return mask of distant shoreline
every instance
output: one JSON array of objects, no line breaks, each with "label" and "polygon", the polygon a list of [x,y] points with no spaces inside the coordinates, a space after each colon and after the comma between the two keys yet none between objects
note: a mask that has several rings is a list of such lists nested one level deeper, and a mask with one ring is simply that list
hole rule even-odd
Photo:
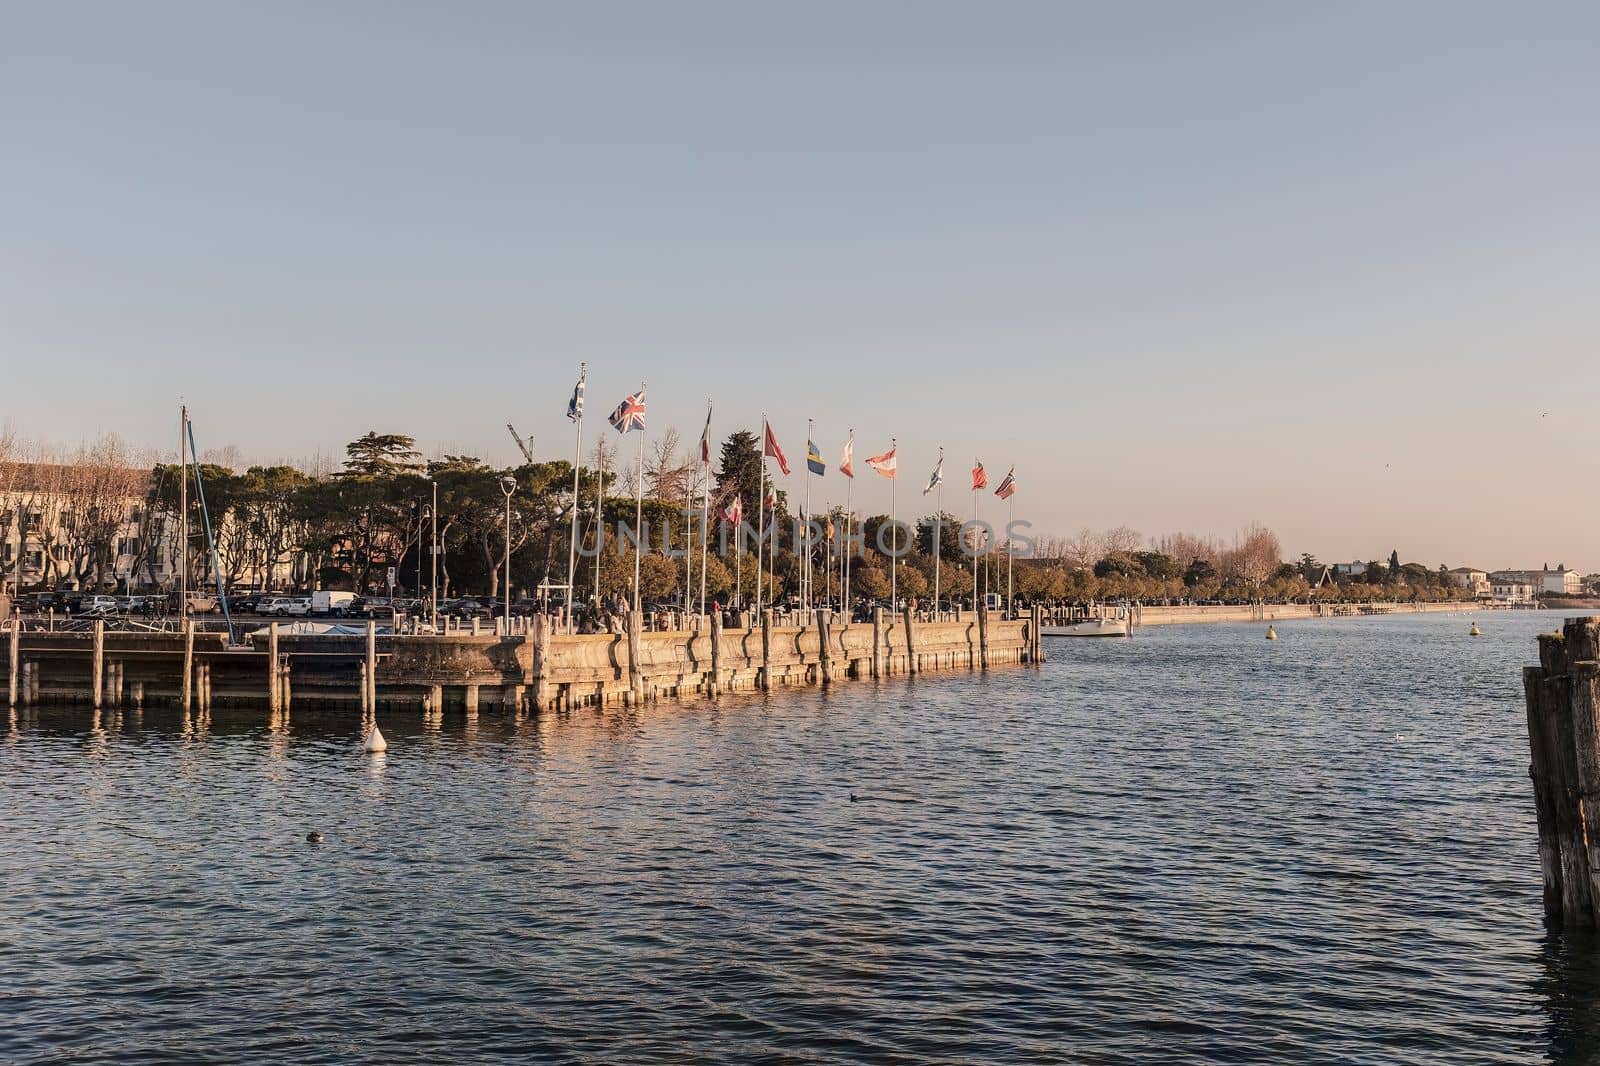
[{"label": "distant shoreline", "polygon": [[1140,614],[1140,625],[1145,626],[1237,622],[1265,622],[1336,617],[1374,617],[1394,614],[1443,613],[1484,610],[1483,605],[1473,602],[1439,602],[1439,603],[1348,605],[1350,613],[1332,614],[1335,605],[1269,604],[1262,606],[1238,605],[1211,606],[1201,605],[1171,606],[1144,606]]}]

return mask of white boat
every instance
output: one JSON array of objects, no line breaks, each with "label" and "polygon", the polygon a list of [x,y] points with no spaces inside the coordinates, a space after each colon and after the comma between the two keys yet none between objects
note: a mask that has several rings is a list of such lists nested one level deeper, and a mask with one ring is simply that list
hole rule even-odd
[{"label": "white boat", "polygon": [[1096,618],[1066,625],[1044,625],[1039,628],[1042,637],[1125,637],[1130,635],[1129,624],[1127,618]]}]

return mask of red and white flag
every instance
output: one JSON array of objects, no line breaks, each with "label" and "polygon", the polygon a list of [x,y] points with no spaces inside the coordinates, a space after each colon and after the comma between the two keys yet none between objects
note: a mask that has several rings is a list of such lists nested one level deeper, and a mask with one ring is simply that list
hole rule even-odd
[{"label": "red and white flag", "polygon": [[892,447],[889,451],[880,455],[867,458],[865,462],[876,472],[886,478],[893,479],[897,477],[897,448]]},{"label": "red and white flag", "polygon": [[853,454],[854,444],[853,435],[847,441],[844,448],[843,457],[839,467],[840,472],[846,476],[853,479]]},{"label": "red and white flag", "polygon": [[769,423],[765,424],[765,435],[764,456],[775,458],[781,471],[785,475],[790,475],[790,470],[787,461],[777,441]]},{"label": "red and white flag", "polygon": [[972,471],[972,490],[977,491],[987,487],[988,481],[987,476],[981,461],[975,459],[975,465]]},{"label": "red and white flag", "polygon": [[742,498],[736,496],[729,507],[722,512],[723,517],[730,525],[737,526],[743,521]]}]

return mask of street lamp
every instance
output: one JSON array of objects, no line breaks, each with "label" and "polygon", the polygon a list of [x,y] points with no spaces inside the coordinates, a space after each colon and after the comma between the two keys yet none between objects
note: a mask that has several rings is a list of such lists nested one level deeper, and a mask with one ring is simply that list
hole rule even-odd
[{"label": "street lamp", "polygon": [[518,486],[514,477],[507,475],[500,478],[500,487],[505,497],[505,541],[503,607],[504,632],[508,637],[511,631],[510,626],[511,554],[511,498]]}]

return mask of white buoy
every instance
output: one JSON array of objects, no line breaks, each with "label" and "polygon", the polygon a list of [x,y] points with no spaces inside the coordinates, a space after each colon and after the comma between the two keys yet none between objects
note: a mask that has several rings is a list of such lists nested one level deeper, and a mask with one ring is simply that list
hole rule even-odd
[{"label": "white buoy", "polygon": [[378,727],[375,724],[363,740],[363,751],[370,753],[381,753],[387,751],[387,743]]},{"label": "white buoy", "polygon": [[1475,637],[1480,635],[1479,627],[1475,623],[1470,627],[1469,635]]},{"label": "white buoy", "polygon": [[1270,641],[1274,641],[1278,639],[1277,635],[1275,632],[1274,628],[1269,625],[1266,635],[1266,639]]}]

